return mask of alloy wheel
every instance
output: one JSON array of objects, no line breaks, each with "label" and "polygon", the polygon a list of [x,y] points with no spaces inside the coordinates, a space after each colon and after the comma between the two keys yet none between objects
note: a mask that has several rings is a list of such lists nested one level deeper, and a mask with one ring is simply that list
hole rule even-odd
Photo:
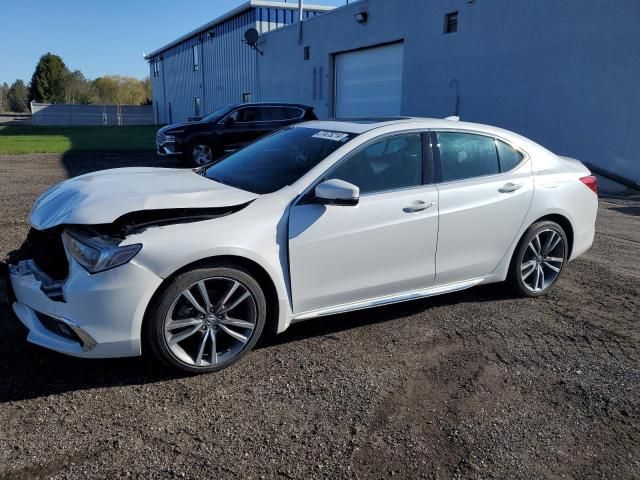
[{"label": "alloy wheel", "polygon": [[546,289],[554,283],[560,274],[565,258],[565,245],[562,237],[559,233],[552,229],[546,229],[539,232],[532,238],[524,252],[520,268],[520,273],[522,281],[526,288],[533,292],[540,292]]},{"label": "alloy wheel", "polygon": [[192,158],[194,162],[198,165],[202,166],[211,163],[213,158],[213,154],[212,150],[210,146],[206,144],[196,144],[192,150]]},{"label": "alloy wheel", "polygon": [[194,367],[208,367],[232,360],[240,353],[249,342],[255,330],[257,322],[257,308],[255,299],[247,287],[235,279],[224,277],[210,277],[196,282],[180,293],[170,306],[164,322],[164,338],[167,346],[172,355],[181,362]]}]

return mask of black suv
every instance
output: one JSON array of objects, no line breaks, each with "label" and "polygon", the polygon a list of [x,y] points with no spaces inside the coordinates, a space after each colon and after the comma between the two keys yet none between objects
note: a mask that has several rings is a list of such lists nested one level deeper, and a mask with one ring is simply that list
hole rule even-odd
[{"label": "black suv", "polygon": [[228,106],[205,117],[200,121],[166,126],[158,131],[156,141],[158,154],[162,156],[171,155],[183,155],[186,161],[195,166],[205,165],[268,133],[291,124],[317,119],[312,107],[296,104],[274,103],[254,103]]}]

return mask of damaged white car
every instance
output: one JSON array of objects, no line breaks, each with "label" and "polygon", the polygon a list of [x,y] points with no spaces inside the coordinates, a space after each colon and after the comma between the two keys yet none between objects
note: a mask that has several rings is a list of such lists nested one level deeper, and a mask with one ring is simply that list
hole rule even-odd
[{"label": "damaged white car", "polygon": [[149,168],[125,168],[92,173],[65,181],[41,195],[29,216],[32,228],[23,246],[7,257],[11,308],[29,330],[28,341],[70,355],[95,358],[137,356],[149,349],[168,365],[190,372],[214,371],[228,366],[250,350],[264,332],[282,333],[292,322],[464,289],[480,284],[508,281],[519,295],[542,296],[556,283],[566,262],[585,252],[592,244],[597,207],[596,180],[580,162],[558,156],[520,136],[498,128],[446,120],[404,118],[347,122],[309,122],[281,130],[248,146],[216,164],[196,170]]}]

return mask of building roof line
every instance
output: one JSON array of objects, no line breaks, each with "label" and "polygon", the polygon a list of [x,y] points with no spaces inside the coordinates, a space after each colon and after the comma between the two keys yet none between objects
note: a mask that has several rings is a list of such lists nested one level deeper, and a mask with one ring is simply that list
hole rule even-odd
[{"label": "building roof line", "polygon": [[[187,40],[224,22],[250,9],[263,7],[268,8],[275,8],[293,10],[297,10],[298,6],[297,3],[285,3],[280,1],[266,0],[250,0],[246,2],[205,24],[183,35],[177,39],[150,53],[144,55],[144,59],[148,60]],[[309,4],[305,4],[304,9],[319,12],[324,12],[332,10],[336,8],[332,6]]]}]

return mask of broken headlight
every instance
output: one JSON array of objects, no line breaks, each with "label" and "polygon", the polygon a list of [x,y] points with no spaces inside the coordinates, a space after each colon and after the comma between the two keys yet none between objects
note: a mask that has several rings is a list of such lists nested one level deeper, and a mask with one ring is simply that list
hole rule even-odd
[{"label": "broken headlight", "polygon": [[64,245],[68,253],[82,266],[91,273],[96,273],[111,269],[122,265],[130,261],[142,248],[142,244],[136,244],[121,246],[118,245],[119,241],[112,239],[97,236],[93,237],[75,231],[65,230],[62,235]]}]

